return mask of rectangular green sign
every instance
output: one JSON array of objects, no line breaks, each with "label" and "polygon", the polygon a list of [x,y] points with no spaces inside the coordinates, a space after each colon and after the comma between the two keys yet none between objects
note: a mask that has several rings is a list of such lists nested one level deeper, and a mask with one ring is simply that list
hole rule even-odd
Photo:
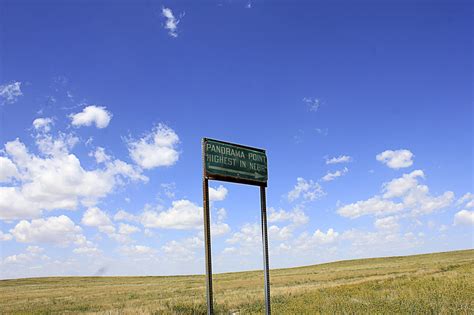
[{"label": "rectangular green sign", "polygon": [[268,179],[267,166],[267,158],[264,150],[205,138],[203,139],[204,169],[204,173],[207,178],[254,184],[262,184],[266,185]]}]

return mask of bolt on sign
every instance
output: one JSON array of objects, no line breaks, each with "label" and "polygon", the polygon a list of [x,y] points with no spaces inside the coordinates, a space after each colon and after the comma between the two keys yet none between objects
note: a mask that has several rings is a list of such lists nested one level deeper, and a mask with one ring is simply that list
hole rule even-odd
[{"label": "bolt on sign", "polygon": [[206,264],[206,285],[207,295],[208,315],[212,315],[213,313],[212,267],[211,248],[211,239],[209,201],[209,193],[208,180],[218,180],[246,184],[260,186],[261,218],[263,253],[264,277],[265,310],[267,315],[271,315],[270,304],[269,259],[268,252],[268,239],[266,205],[266,190],[268,178],[267,159],[265,150],[206,138],[203,138],[202,142],[203,162],[203,201],[205,252]]},{"label": "bolt on sign", "polygon": [[267,167],[267,158],[264,150],[208,139],[204,139],[205,171],[204,176],[210,179],[224,180],[266,186],[268,178]]}]

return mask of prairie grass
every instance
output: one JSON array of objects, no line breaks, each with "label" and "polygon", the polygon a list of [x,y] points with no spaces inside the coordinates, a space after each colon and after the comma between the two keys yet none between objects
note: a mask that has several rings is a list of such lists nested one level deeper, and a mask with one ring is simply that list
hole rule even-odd
[{"label": "prairie grass", "polygon": [[[474,314],[474,250],[450,252],[411,256],[353,260],[295,268],[271,270],[272,310],[274,314],[410,314]],[[37,314],[72,313],[103,314],[206,314],[204,275],[153,277],[60,277],[5,280],[0,281],[0,313]],[[214,274],[215,314],[260,314],[264,312],[263,297],[263,273],[259,271]]]}]

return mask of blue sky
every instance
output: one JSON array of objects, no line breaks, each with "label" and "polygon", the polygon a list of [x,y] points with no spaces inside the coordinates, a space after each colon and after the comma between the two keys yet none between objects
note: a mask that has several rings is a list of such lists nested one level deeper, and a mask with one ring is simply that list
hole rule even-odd
[{"label": "blue sky", "polygon": [[[472,248],[474,243],[472,59],[472,5],[467,1],[295,1],[177,1],[65,2],[1,1],[0,94],[0,277],[5,278],[52,275],[149,275],[203,273],[201,137],[209,137],[267,149],[269,171],[268,195],[271,269],[352,258],[397,255]],[[211,181],[214,271],[218,272],[262,268],[259,197],[257,187]]]}]

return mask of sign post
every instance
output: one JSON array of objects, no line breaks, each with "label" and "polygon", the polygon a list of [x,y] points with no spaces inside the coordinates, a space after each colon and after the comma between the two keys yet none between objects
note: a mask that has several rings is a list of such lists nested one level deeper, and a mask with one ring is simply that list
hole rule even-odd
[{"label": "sign post", "polygon": [[265,308],[267,315],[271,315],[269,268],[268,243],[266,206],[266,191],[268,176],[267,163],[267,159],[265,150],[230,143],[206,138],[203,138],[202,142],[203,162],[203,198],[204,232],[206,263],[206,281],[207,297],[208,315],[213,315],[212,269],[211,246],[210,221],[208,180],[218,180],[246,184],[260,186],[261,217],[263,252],[264,278]]}]

